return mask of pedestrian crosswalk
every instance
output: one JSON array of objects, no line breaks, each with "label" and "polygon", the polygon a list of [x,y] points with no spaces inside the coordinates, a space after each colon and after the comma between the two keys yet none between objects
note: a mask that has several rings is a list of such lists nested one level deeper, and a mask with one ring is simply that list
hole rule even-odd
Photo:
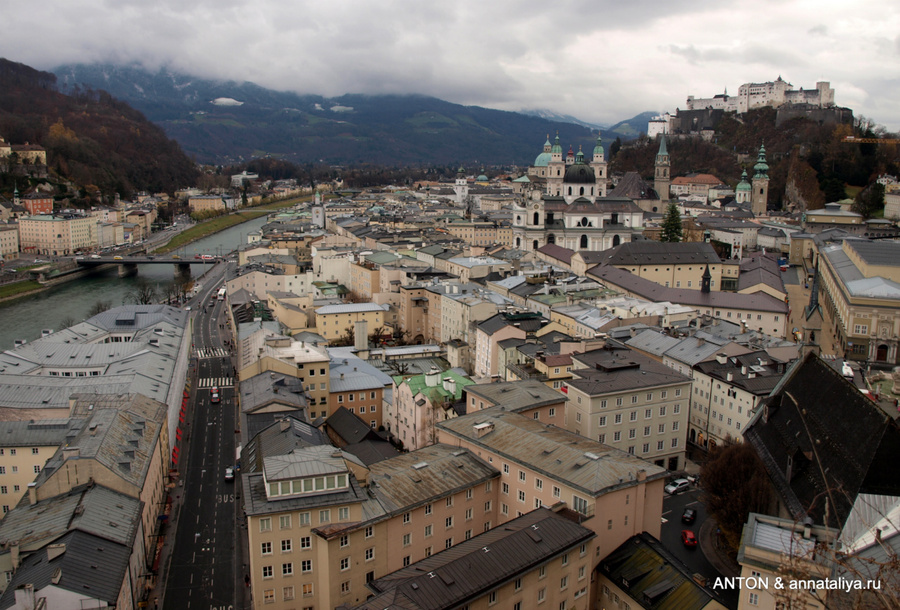
[{"label": "pedestrian crosswalk", "polygon": [[196,351],[198,358],[202,359],[218,357],[225,357],[229,355],[227,351],[223,348],[201,348]]},{"label": "pedestrian crosswalk", "polygon": [[202,378],[198,380],[198,388],[206,389],[214,387],[224,388],[225,387],[233,387],[234,381],[232,377],[211,377],[209,378]]}]

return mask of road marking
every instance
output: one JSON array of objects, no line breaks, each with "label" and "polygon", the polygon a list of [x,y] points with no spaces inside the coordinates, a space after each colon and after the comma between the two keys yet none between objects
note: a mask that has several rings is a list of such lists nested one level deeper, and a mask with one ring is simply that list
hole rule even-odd
[{"label": "road marking", "polygon": [[228,387],[233,387],[234,381],[232,377],[206,377],[198,380],[197,388],[208,388],[217,387],[221,388]]},{"label": "road marking", "polygon": [[220,357],[225,357],[229,355],[225,349],[221,348],[201,348],[196,351],[196,355],[201,359]]}]

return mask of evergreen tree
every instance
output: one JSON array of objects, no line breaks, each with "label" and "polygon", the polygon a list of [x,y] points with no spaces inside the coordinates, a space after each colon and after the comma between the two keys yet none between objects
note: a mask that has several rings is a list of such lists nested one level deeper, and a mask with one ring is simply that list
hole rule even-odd
[{"label": "evergreen tree", "polygon": [[665,242],[680,242],[683,238],[683,229],[679,211],[676,203],[670,203],[667,210],[662,226],[660,241]]}]

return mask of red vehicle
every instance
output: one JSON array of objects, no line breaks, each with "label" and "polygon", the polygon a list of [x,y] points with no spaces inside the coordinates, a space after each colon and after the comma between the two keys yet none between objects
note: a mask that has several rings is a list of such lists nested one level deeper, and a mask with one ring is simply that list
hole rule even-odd
[{"label": "red vehicle", "polygon": [[697,546],[698,542],[694,534],[691,530],[683,530],[681,534],[682,543],[688,548],[694,548]]}]

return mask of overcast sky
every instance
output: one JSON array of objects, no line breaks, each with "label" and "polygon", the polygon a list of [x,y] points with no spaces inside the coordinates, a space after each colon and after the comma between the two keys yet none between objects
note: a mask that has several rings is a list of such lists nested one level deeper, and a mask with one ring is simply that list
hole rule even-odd
[{"label": "overcast sky", "polygon": [[75,62],[139,63],[150,70],[162,67],[202,77],[251,81],[268,88],[332,96],[347,93],[421,93],[454,102],[508,110],[544,108],[592,122],[613,123],[644,111],[676,111],[689,95],[706,98],[725,90],[734,95],[742,83],[770,81],[780,76],[797,87],[813,88],[818,80],[830,81],[838,105],[849,107],[893,131],[900,131],[900,3],[895,0],[804,0],[593,0],[519,1],[332,0],[4,0],[0,24],[0,56],[42,69]]}]

